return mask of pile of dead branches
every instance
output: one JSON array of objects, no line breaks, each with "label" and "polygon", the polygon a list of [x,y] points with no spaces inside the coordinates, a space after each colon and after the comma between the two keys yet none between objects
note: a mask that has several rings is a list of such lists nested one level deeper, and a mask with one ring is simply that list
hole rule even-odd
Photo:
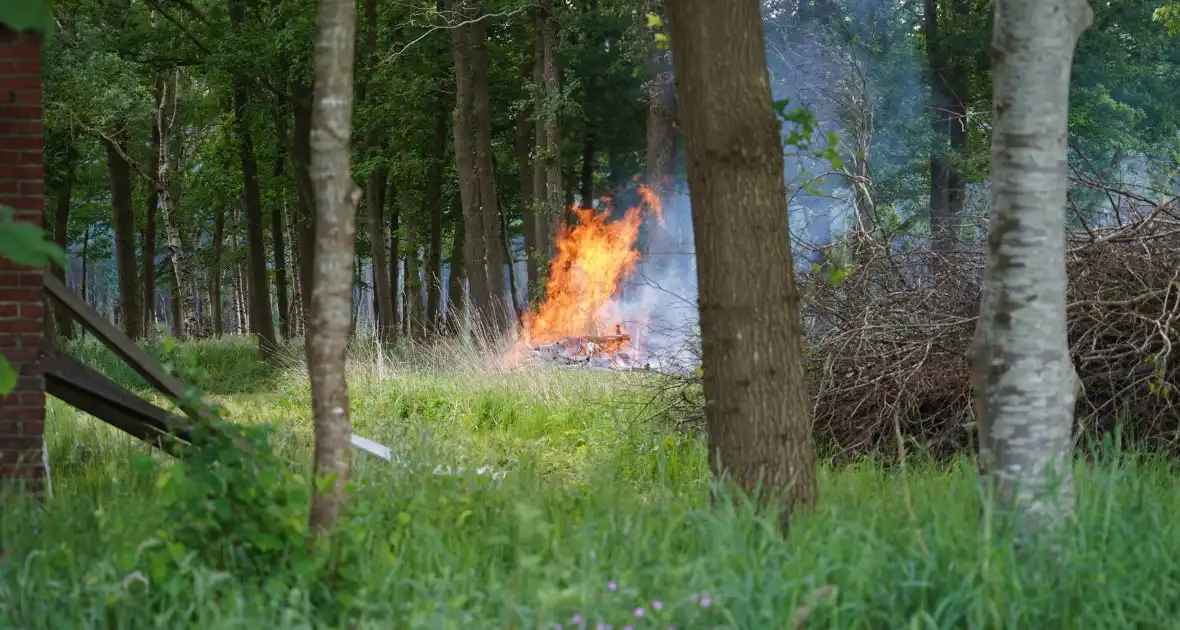
[{"label": "pile of dead branches", "polygon": [[[957,452],[972,444],[970,367],[968,355],[976,325],[984,260],[981,246],[973,251],[940,256],[928,252],[876,253],[837,286],[820,278],[805,280],[803,315],[808,347],[808,385],[813,396],[817,440],[844,456],[896,453],[898,433],[942,456]],[[1070,281],[1068,320],[1072,358],[1083,389],[1077,408],[1078,435],[1099,436],[1120,424],[1135,442],[1156,447],[1180,444],[1180,370],[1172,350],[1180,341],[1180,218],[1170,203],[1146,208],[1122,207],[1117,225],[1076,231],[1069,235],[1067,261]]]}]

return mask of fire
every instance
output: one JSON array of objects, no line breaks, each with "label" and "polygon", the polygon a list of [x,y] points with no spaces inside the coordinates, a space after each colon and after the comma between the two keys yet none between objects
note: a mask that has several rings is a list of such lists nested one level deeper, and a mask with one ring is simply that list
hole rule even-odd
[{"label": "fire", "polygon": [[630,345],[631,339],[617,320],[612,301],[621,281],[633,273],[641,254],[634,248],[645,211],[653,211],[662,225],[662,211],[658,196],[645,186],[639,186],[640,204],[627,210],[623,218],[611,222],[609,208],[602,210],[572,208],[578,219],[577,225],[562,225],[555,240],[557,253],[550,263],[544,301],[536,311],[525,313],[521,340],[528,345],[561,341],[566,344],[584,344],[585,348],[568,348],[589,357],[615,353]]}]

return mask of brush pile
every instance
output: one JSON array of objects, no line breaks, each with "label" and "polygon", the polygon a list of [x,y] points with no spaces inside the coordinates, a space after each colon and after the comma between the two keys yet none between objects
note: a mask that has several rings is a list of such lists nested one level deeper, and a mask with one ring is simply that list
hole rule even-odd
[{"label": "brush pile", "polygon": [[[970,367],[968,356],[976,324],[984,259],[982,248],[941,257],[928,253],[882,253],[861,266],[841,284],[806,281],[803,319],[807,332],[809,388],[813,396],[817,439],[847,456],[896,453],[896,430],[942,457],[960,451],[972,444]],[[1121,423],[1131,439],[1144,446],[1180,445],[1180,371],[1177,366],[1180,338],[1180,216],[1172,202],[1155,207],[1129,193],[1110,196],[1120,219],[1116,226],[1071,232],[1067,245],[1069,288],[1068,327],[1072,358],[1083,388],[1077,409],[1078,435],[1099,436]]]}]

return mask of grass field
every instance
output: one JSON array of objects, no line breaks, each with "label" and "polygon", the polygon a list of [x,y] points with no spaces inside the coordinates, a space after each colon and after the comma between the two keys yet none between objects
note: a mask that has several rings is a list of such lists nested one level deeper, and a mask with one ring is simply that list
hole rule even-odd
[{"label": "grass field", "polygon": [[[979,490],[970,461],[943,466],[914,463],[904,475],[871,463],[821,471],[819,509],[794,523],[788,539],[741,502],[715,501],[700,440],[642,418],[643,382],[627,375],[533,370],[503,375],[470,367],[458,373],[445,365],[478,365],[451,352],[395,359],[357,350],[351,369],[352,412],[357,432],[394,447],[394,465],[358,453],[343,580],[314,583],[282,573],[220,571],[190,550],[161,565],[159,547],[184,516],[160,509],[160,478],[172,460],[156,455],[144,466],[145,447],[53,400],[49,412],[49,445],[55,497],[41,506],[9,503],[0,518],[0,628],[514,628],[788,629],[795,628],[1176,628],[1180,626],[1180,491],[1170,463],[1143,457],[1111,456],[1078,468],[1079,519],[1059,552],[1017,551],[979,519]],[[260,365],[243,341],[186,344],[179,350],[208,372],[200,386],[239,423],[271,423],[275,447],[298,470],[307,469],[312,435],[307,384],[296,359],[284,370]],[[144,385],[106,353],[85,343],[70,350],[129,386]]]}]

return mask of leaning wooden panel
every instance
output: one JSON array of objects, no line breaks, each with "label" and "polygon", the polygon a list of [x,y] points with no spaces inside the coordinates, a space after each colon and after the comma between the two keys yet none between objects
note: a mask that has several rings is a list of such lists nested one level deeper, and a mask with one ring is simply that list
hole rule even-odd
[{"label": "leaning wooden panel", "polygon": [[50,347],[43,351],[41,362],[45,373],[47,393],[151,445],[173,454],[177,440],[189,441],[187,428],[182,419],[140,398],[108,378],[70,357],[59,354]]}]

